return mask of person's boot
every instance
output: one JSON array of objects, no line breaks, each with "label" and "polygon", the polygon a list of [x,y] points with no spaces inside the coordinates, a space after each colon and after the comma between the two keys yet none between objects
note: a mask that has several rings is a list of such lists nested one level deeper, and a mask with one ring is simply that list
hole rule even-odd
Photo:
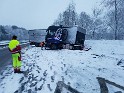
[{"label": "person's boot", "polygon": [[17,73],[22,73],[24,72],[19,69],[21,68],[18,68],[17,71]]},{"label": "person's boot", "polygon": [[15,67],[14,69],[14,73],[17,73],[17,69]]}]

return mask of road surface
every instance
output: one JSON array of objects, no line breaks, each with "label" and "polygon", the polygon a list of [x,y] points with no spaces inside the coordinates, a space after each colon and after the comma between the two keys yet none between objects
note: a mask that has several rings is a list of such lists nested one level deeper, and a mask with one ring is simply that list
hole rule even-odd
[{"label": "road surface", "polygon": [[[2,48],[4,49],[0,49],[0,75],[6,67],[11,64],[12,64],[11,54],[8,49],[9,48]],[[24,44],[20,46],[22,47],[23,48],[29,45],[30,44]]]}]

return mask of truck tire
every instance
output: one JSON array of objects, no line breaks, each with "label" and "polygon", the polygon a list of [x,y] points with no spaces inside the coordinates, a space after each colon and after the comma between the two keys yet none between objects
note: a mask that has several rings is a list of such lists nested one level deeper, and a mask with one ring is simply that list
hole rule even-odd
[{"label": "truck tire", "polygon": [[58,47],[58,49],[63,49],[63,44],[59,44]]},{"label": "truck tire", "polygon": [[51,47],[52,50],[56,50],[57,49],[57,45],[56,44],[52,44]]},{"label": "truck tire", "polygon": [[69,46],[69,50],[73,50],[73,48],[74,46],[70,44]]},{"label": "truck tire", "polygon": [[40,43],[35,43],[36,48],[37,47],[40,47]]}]

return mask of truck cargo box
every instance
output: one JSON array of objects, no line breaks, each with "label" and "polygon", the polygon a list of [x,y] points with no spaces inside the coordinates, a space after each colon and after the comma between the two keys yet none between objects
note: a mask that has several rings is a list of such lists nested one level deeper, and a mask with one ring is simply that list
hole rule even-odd
[{"label": "truck cargo box", "polygon": [[85,39],[86,29],[85,29],[81,27],[75,26],[67,29],[68,31],[68,35],[66,41],[66,43],[73,44],[81,44],[82,39],[84,42]]},{"label": "truck cargo box", "polygon": [[40,43],[45,41],[45,37],[47,33],[46,34],[46,29],[35,29],[33,30],[29,30],[29,38],[30,44],[32,44],[38,46],[39,46]]}]

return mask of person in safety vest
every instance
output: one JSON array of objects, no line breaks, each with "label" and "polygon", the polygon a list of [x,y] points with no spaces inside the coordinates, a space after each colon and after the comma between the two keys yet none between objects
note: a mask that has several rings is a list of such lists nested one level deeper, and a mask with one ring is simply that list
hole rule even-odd
[{"label": "person in safety vest", "polygon": [[44,46],[45,46],[45,42],[44,41],[40,43],[41,49],[42,51]]},{"label": "person in safety vest", "polygon": [[17,36],[14,35],[12,38],[12,39],[9,43],[9,45],[8,48],[9,46],[9,50],[12,54],[12,58],[13,62],[14,73],[22,73],[22,71],[20,71],[21,65],[21,47],[19,41],[17,40]]}]

